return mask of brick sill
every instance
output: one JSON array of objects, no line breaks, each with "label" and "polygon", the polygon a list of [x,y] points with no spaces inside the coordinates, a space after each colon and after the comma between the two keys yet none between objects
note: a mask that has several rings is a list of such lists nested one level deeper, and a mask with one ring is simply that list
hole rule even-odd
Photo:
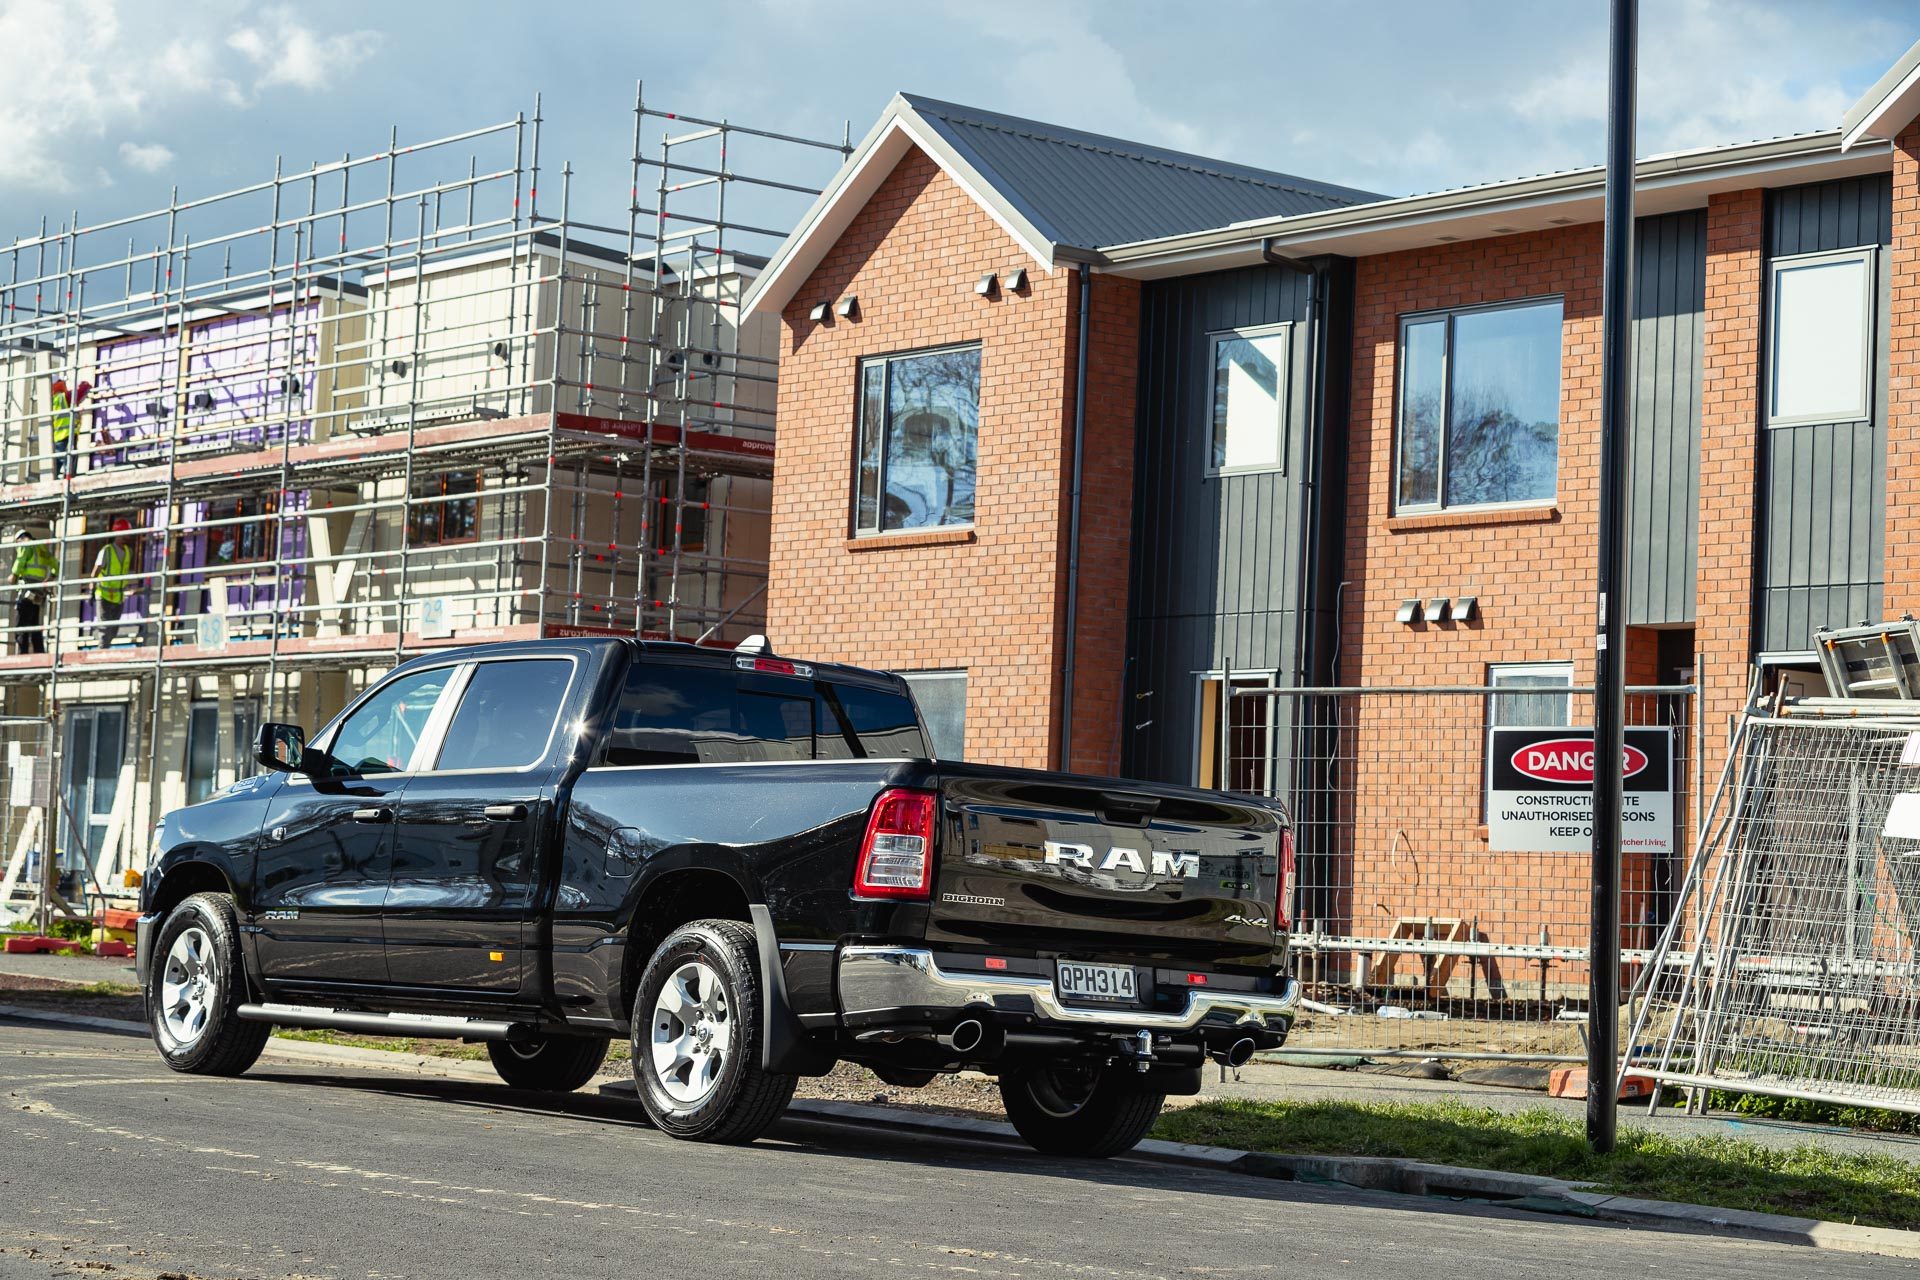
[{"label": "brick sill", "polygon": [[1480,511],[1445,511],[1387,518],[1385,525],[1386,531],[1398,533],[1432,529],[1558,522],[1561,514],[1557,504]]},{"label": "brick sill", "polygon": [[879,534],[844,539],[845,549],[852,552],[864,552],[916,547],[973,543],[976,539],[972,525],[958,527]]}]

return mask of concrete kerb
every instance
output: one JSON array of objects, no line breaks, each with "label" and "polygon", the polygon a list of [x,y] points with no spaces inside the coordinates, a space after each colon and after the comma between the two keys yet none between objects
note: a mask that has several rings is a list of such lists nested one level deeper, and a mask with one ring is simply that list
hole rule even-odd
[{"label": "concrete kerb", "polygon": [[[1840,1251],[1920,1259],[1920,1232],[1850,1225],[1821,1220],[1644,1199],[1594,1192],[1583,1185],[1550,1178],[1447,1166],[1387,1157],[1293,1156],[1148,1140],[1133,1150],[1131,1157],[1270,1179],[1311,1182],[1411,1195],[1483,1200],[1513,1208]],[[795,1099],[787,1115],[801,1121],[1023,1145],[1011,1124],[939,1113],[821,1100]],[[452,1078],[497,1081],[492,1068],[478,1063],[382,1050],[273,1038],[266,1053],[278,1058],[356,1066]],[[0,1005],[0,1019],[61,1025],[145,1037],[149,1030],[141,1023]],[[617,1099],[636,1097],[630,1079],[601,1084],[598,1094]]]}]

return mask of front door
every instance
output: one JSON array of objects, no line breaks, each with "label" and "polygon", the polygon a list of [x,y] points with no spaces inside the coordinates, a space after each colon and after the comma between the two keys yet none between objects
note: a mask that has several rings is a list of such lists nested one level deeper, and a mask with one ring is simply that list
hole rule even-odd
[{"label": "front door", "polygon": [[510,995],[521,988],[539,872],[538,859],[554,824],[551,779],[557,767],[559,720],[574,681],[575,661],[565,657],[527,657],[478,662],[465,683],[432,767],[413,779],[400,803],[391,886],[386,900],[385,931],[389,976],[395,984]]},{"label": "front door", "polygon": [[127,708],[123,706],[79,706],[65,711],[66,733],[64,752],[66,784],[65,798],[68,827],[56,844],[66,850],[62,869],[77,873],[80,888],[93,878],[92,868],[104,851],[119,790],[126,749]]},{"label": "front door", "polygon": [[457,667],[447,666],[411,672],[388,680],[352,709],[336,731],[315,741],[318,773],[288,776],[269,804],[255,874],[256,955],[264,977],[280,983],[379,983],[388,980],[381,915],[392,867],[398,806],[415,770],[435,710]]}]

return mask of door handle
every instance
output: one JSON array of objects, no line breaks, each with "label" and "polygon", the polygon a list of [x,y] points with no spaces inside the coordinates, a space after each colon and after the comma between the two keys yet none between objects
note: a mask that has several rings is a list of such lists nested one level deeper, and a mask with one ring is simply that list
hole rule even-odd
[{"label": "door handle", "polygon": [[352,814],[353,820],[362,823],[382,824],[391,822],[393,818],[393,809],[386,807],[376,806],[355,809]]},{"label": "door handle", "polygon": [[521,821],[527,817],[527,805],[518,803],[492,804],[485,806],[483,813],[486,819],[494,821]]}]

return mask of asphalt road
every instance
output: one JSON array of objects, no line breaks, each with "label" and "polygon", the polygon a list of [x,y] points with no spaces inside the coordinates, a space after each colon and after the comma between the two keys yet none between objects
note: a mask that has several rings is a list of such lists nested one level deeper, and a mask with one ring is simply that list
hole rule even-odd
[{"label": "asphalt road", "polygon": [[583,1094],[557,1100],[489,1085],[265,1061],[236,1081],[169,1074],[142,1040],[0,1021],[0,1080],[9,1119],[0,1128],[0,1277],[401,1277],[518,1280],[522,1277],[852,1277],[907,1274],[1109,1280],[1161,1277],[1644,1277],[1648,1276],[1843,1277],[1908,1273],[1913,1263],[1562,1219],[1500,1209],[1260,1180],[1125,1160],[1097,1164],[1056,1161],[994,1144],[932,1141],[788,1120],[751,1148],[708,1148],[673,1142],[650,1130],[635,1106]]}]

